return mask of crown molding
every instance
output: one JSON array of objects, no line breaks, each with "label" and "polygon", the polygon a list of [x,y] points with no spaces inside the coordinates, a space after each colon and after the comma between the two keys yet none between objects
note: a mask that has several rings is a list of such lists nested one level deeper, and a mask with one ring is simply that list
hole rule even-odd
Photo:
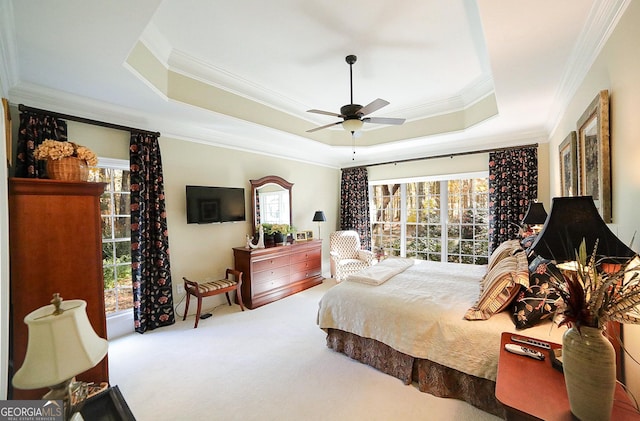
[{"label": "crown molding", "polygon": [[568,105],[599,55],[631,1],[632,0],[605,0],[594,2],[594,6],[590,12],[588,17],[569,58],[552,107],[549,113],[549,132],[554,133]]},{"label": "crown molding", "polygon": [[18,62],[16,52],[15,29],[13,15],[14,17],[12,2],[8,0],[0,0],[0,92],[3,97],[7,97],[11,87],[16,85],[19,79]]}]

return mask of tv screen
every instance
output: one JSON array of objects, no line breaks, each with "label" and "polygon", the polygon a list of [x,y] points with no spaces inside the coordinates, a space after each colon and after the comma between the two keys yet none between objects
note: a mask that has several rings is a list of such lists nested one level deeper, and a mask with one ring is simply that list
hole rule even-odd
[{"label": "tv screen", "polygon": [[186,185],[186,192],[187,223],[197,223],[199,224],[210,223],[246,221],[245,206],[244,188],[213,187],[203,186],[194,186]]}]

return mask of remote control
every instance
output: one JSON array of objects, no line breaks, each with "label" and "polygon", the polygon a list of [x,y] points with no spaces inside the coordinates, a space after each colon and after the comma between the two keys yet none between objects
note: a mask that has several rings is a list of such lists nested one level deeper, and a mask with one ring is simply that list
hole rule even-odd
[{"label": "remote control", "polygon": [[528,345],[534,346],[545,349],[550,349],[550,347],[549,343],[544,342],[537,340],[529,338],[521,337],[513,335],[511,338],[512,341]]},{"label": "remote control", "polygon": [[545,356],[540,352],[520,345],[512,344],[505,344],[505,349],[509,352],[519,355],[527,356],[539,360],[544,360]]}]

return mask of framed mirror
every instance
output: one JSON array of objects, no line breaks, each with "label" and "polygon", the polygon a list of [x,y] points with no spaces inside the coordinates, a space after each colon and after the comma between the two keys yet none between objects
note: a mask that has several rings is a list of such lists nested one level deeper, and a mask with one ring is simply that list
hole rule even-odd
[{"label": "framed mirror", "polygon": [[252,222],[252,232],[256,232],[257,227],[262,223],[283,224],[292,225],[292,188],[293,184],[278,176],[272,175],[255,180],[250,180],[251,186],[251,207],[253,215]]}]

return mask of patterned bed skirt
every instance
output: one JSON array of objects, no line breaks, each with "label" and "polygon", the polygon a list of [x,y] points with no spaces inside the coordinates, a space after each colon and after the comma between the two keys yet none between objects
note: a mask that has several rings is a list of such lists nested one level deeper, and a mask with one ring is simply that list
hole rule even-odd
[{"label": "patterned bed skirt", "polygon": [[419,390],[439,397],[463,400],[480,409],[505,419],[505,413],[502,406],[495,397],[495,382],[463,373],[425,359],[415,358],[396,350],[381,342],[336,329],[328,329],[327,338],[327,347],[344,354],[353,359],[373,367],[382,372],[397,378],[407,384],[416,383]]}]

